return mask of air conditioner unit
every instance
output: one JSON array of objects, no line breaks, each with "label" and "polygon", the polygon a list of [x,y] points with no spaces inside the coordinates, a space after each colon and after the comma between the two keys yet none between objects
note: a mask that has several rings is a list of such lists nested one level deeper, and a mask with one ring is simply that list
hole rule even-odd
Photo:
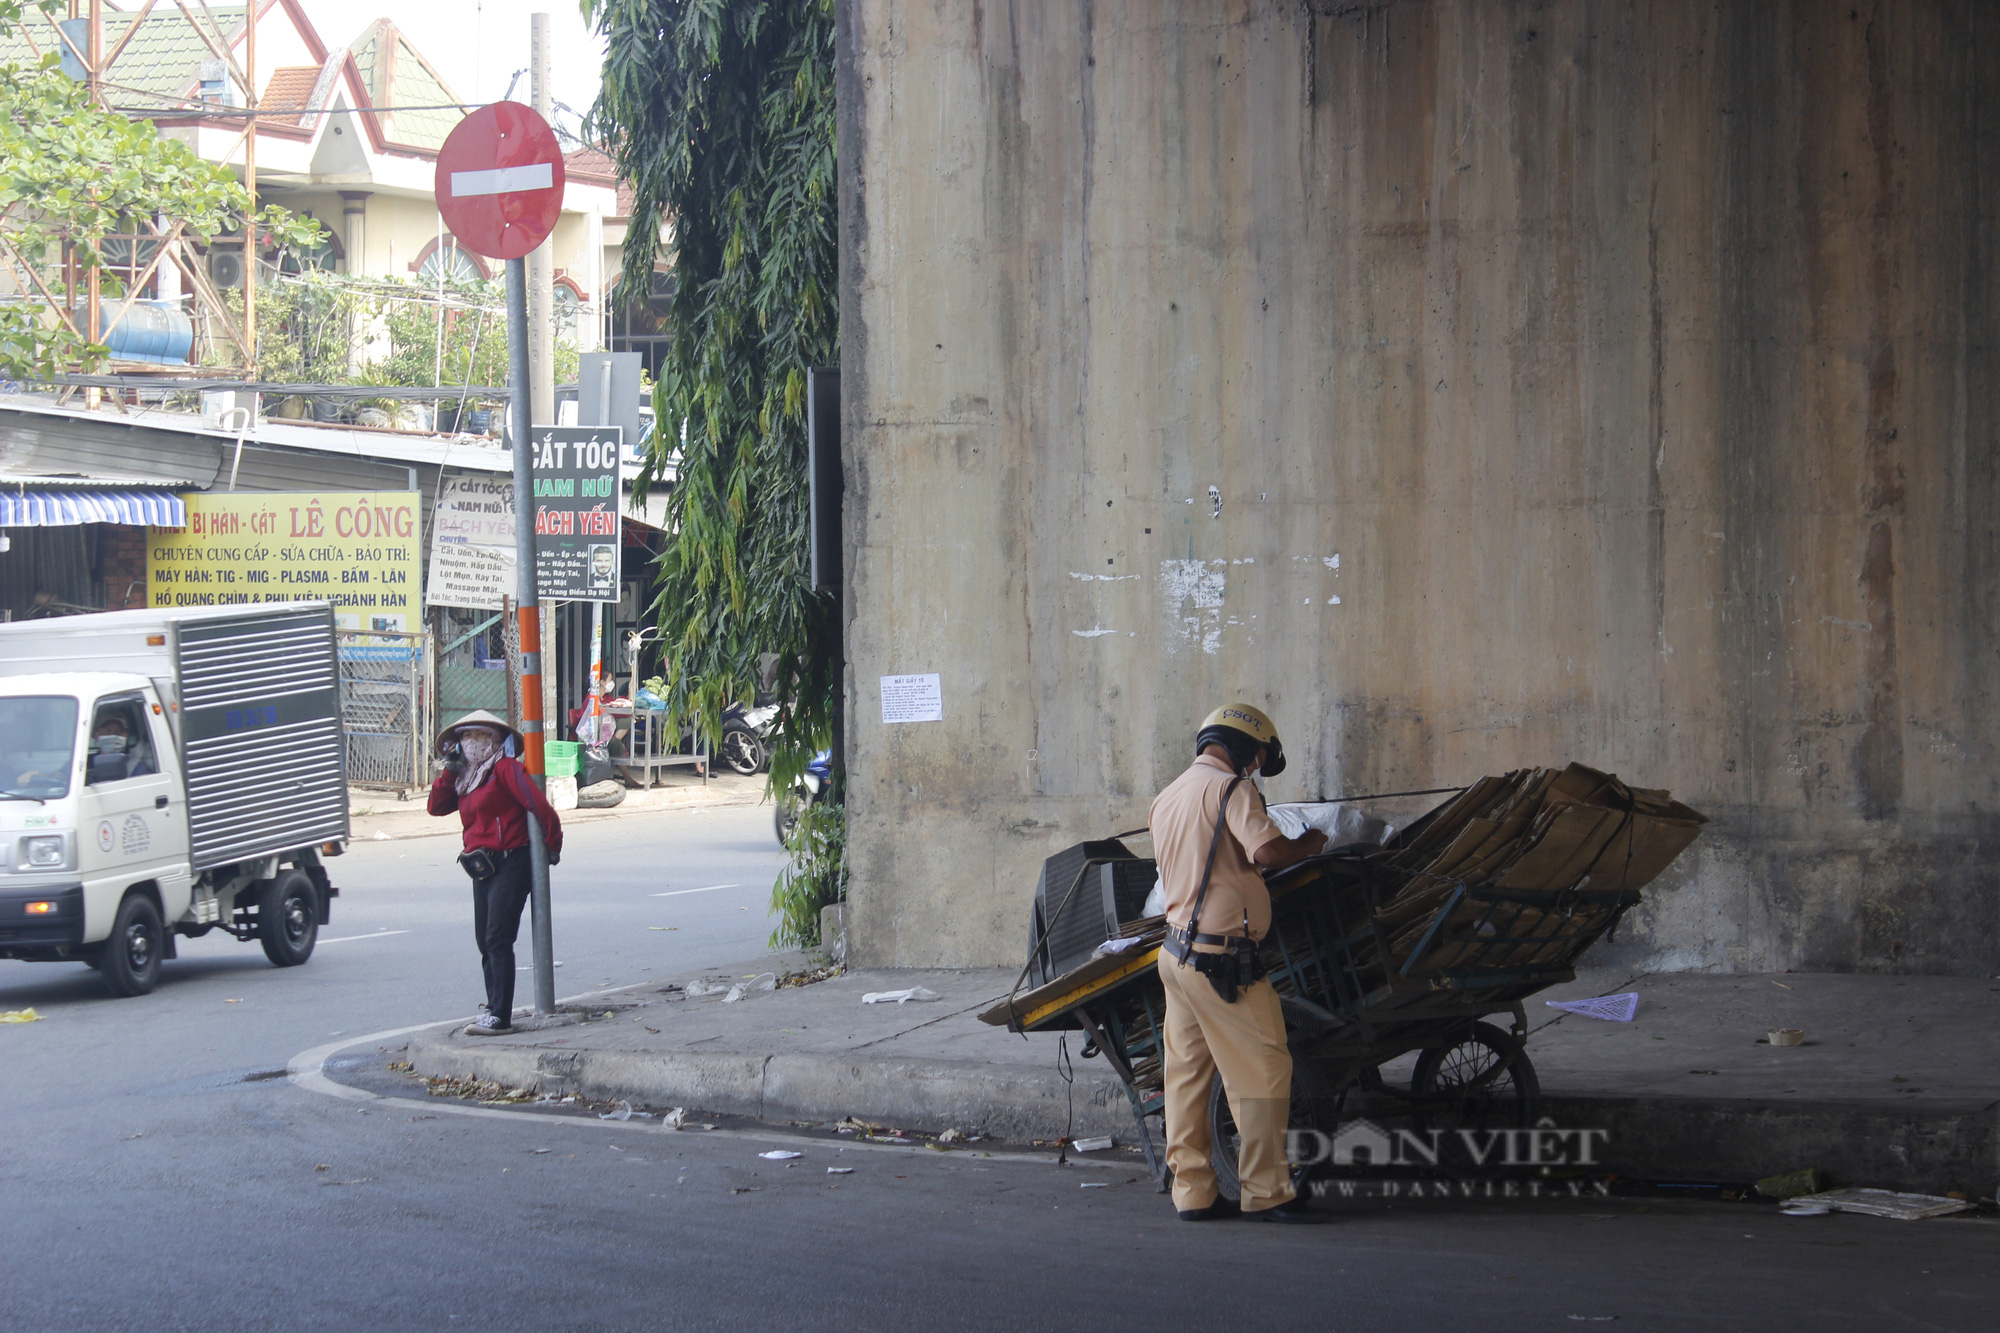
[{"label": "air conditioner unit", "polygon": [[208,269],[211,282],[219,289],[241,288],[244,281],[244,269],[242,252],[237,249],[212,249],[208,256]]}]

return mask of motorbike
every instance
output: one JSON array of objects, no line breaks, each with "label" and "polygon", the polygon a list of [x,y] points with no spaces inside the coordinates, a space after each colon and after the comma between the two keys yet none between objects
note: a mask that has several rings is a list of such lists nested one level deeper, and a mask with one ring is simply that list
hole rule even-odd
[{"label": "motorbike", "polygon": [[774,820],[776,835],[781,844],[786,843],[802,812],[817,802],[827,790],[831,780],[831,750],[822,750],[810,761],[805,772],[793,787],[780,794],[775,804]]},{"label": "motorbike", "polygon": [[745,709],[740,705],[732,705],[724,714],[724,730],[717,756],[725,766],[740,775],[751,776],[768,768],[769,752],[767,740],[779,710],[775,703]]}]

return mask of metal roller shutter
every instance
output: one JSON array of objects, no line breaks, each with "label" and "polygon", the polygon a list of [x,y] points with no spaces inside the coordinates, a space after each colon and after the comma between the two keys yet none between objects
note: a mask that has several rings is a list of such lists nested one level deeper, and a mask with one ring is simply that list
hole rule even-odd
[{"label": "metal roller shutter", "polygon": [[197,870],[348,836],[345,759],[330,607],[247,615],[218,624],[182,624],[176,638],[193,863]]}]

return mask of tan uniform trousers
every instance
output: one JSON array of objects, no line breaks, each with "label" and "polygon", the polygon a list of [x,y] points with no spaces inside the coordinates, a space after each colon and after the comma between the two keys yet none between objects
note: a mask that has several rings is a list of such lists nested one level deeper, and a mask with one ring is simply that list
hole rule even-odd
[{"label": "tan uniform trousers", "polygon": [[1214,1074],[1219,1069],[1241,1140],[1238,1162],[1242,1210],[1253,1213],[1292,1200],[1286,1149],[1292,1066],[1278,997],[1267,979],[1241,990],[1235,1003],[1225,1003],[1205,976],[1162,951],[1158,967],[1166,997],[1164,1077],[1167,1165],[1174,1175],[1173,1196],[1177,1209],[1202,1209],[1217,1200],[1218,1184],[1210,1160],[1212,1135],[1207,1106]]}]

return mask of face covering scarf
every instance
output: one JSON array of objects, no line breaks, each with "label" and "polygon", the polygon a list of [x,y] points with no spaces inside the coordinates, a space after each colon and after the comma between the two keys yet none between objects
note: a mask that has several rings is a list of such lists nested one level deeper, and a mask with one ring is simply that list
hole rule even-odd
[{"label": "face covering scarf", "polygon": [[502,753],[500,738],[488,729],[469,726],[458,733],[458,742],[466,763],[455,783],[457,794],[461,797],[468,795],[486,781],[495,763]]}]

